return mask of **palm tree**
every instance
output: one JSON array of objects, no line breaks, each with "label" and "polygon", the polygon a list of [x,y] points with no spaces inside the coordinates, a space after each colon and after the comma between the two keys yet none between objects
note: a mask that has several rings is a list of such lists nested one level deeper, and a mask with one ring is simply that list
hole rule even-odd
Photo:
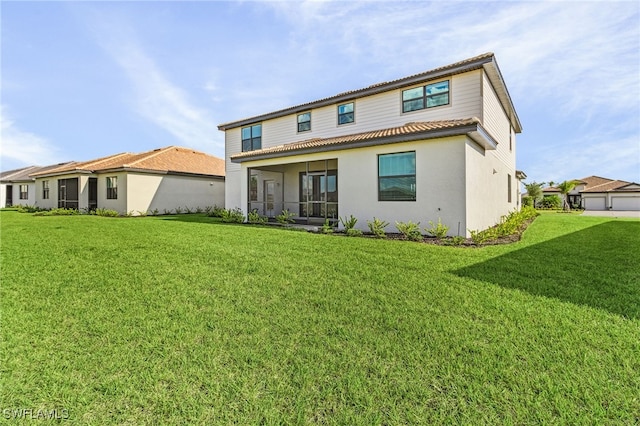
[{"label": "palm tree", "polygon": [[568,202],[568,194],[574,189],[576,185],[581,182],[574,180],[566,181],[566,180],[556,185],[556,186],[560,191],[563,196],[563,208],[566,212],[570,210],[570,206]]},{"label": "palm tree", "polygon": [[527,191],[527,195],[532,198],[533,204],[534,209],[538,203],[542,198],[542,187],[544,184],[544,182],[539,183],[535,182],[529,183],[523,183]]}]

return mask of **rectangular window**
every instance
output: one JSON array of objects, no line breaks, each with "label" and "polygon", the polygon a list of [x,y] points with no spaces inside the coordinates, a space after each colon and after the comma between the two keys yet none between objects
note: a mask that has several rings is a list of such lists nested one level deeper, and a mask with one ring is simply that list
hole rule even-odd
[{"label": "rectangular window", "polygon": [[42,195],[43,199],[49,199],[49,182],[48,180],[44,180],[42,183],[42,191],[43,189]]},{"label": "rectangular window", "polygon": [[512,178],[510,174],[508,174],[507,186],[508,188],[508,203],[511,203],[512,201]]},{"label": "rectangular window", "polygon": [[242,128],[241,130],[242,136],[242,152],[257,150],[261,148],[261,124],[251,126]]},{"label": "rectangular window", "polygon": [[405,153],[382,154],[378,156],[378,201],[416,201],[416,159],[415,152],[403,152]]},{"label": "rectangular window", "polygon": [[354,122],[354,104],[352,101],[351,103],[343,104],[338,106],[338,125],[346,124]]},{"label": "rectangular window", "polygon": [[305,112],[307,113],[298,114],[297,117],[297,131],[300,132],[310,131],[311,129],[311,112]]},{"label": "rectangular window", "polygon": [[19,185],[19,199],[23,200],[27,200],[28,198],[28,185]]},{"label": "rectangular window", "polygon": [[405,90],[402,92],[403,112],[407,112],[440,106],[449,104],[449,80],[444,81],[420,87]]},{"label": "rectangular window", "polygon": [[106,179],[107,187],[107,191],[106,198],[109,199],[117,199],[117,177],[107,177]]}]

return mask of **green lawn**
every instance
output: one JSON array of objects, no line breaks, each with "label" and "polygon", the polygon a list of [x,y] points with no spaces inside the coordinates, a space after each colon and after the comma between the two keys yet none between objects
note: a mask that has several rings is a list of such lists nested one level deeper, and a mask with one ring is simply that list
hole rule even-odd
[{"label": "green lawn", "polygon": [[478,248],[444,247],[416,243],[321,235],[221,223],[199,215],[114,219],[92,216],[44,217],[1,211],[1,243],[0,422],[11,416],[9,410],[65,410],[71,422],[89,424],[635,424],[640,423],[640,221],[557,214],[541,215],[516,244]]}]

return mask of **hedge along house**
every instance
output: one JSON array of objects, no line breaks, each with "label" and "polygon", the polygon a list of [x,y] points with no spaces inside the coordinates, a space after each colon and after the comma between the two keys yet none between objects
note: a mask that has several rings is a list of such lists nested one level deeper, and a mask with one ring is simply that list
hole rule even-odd
[{"label": "hedge along house", "polygon": [[226,204],[228,208],[239,207],[245,213],[254,210],[271,218],[286,209],[295,214],[298,221],[312,223],[353,215],[359,219],[358,227],[366,231],[366,221],[376,217],[392,223],[387,231],[393,231],[395,221],[420,221],[423,225],[439,219],[450,228],[449,235],[468,235],[470,229],[484,229],[494,224],[504,215],[518,207],[516,168],[516,134],[521,132],[521,125],[493,53],[489,53],[411,76],[273,112],[219,125],[219,129],[225,132],[226,188]]},{"label": "hedge along house", "polygon": [[38,166],[31,166],[19,169],[12,170],[0,173],[0,207],[6,207],[22,205],[37,205],[36,196],[36,188],[35,179],[31,174],[49,170],[60,167],[69,163],[61,163],[42,167]]},{"label": "hedge along house", "polygon": [[171,146],[138,154],[122,153],[85,162],[74,162],[58,168],[34,174],[36,186],[36,198],[38,206],[46,208],[72,208],[86,210],[101,208],[116,210],[121,214],[130,214],[137,215],[155,211],[162,213],[181,209],[224,205],[224,177],[225,173],[224,160],[192,149]]}]

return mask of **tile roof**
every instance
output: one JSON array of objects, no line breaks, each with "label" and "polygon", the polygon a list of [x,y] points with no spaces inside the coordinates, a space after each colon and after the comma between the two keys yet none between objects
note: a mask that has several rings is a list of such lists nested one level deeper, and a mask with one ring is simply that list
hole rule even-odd
[{"label": "tile roof", "polygon": [[[634,188],[624,188],[625,186],[632,185],[632,183],[627,181],[610,179],[597,176],[591,176],[576,180],[580,185],[584,185],[584,189],[581,190],[580,193],[593,193],[615,191],[638,191]],[[543,189],[543,192],[561,192],[557,187],[550,187]]]},{"label": "tile roof", "polygon": [[440,78],[487,67],[489,78],[496,87],[500,101],[505,109],[509,112],[508,116],[512,118],[514,127],[517,133],[521,133],[521,124],[518,117],[496,61],[494,53],[489,52],[413,75],[385,82],[377,83],[360,89],[343,92],[336,95],[263,114],[229,122],[218,125],[218,130],[226,130],[265,120],[284,116],[312,108],[316,108],[356,99],[358,97],[367,96],[413,85],[433,79]]},{"label": "tile roof", "polygon": [[58,164],[46,166],[31,166],[20,169],[13,170],[0,173],[0,181],[6,182],[19,181],[31,181],[35,179],[31,176],[36,173],[41,173],[58,168],[69,163],[58,163]]},{"label": "tile roof", "polygon": [[[402,126],[353,134],[324,138],[315,138],[266,148],[258,150],[242,152],[231,156],[231,161],[240,161],[244,159],[253,159],[257,157],[272,157],[300,153],[326,150],[351,148],[358,144],[362,146],[374,145],[376,141],[389,143],[448,136],[456,134],[464,134],[472,131],[481,125],[478,118],[472,118],[423,122],[416,122],[408,123]],[[460,129],[459,133],[445,134],[438,131],[454,131]]]},{"label": "tile roof", "polygon": [[175,173],[198,174],[216,176],[225,176],[225,164],[224,160],[193,149],[173,146],[166,147],[136,154],[132,153],[121,153],[84,162],[73,162],[46,172],[34,173],[35,176],[58,174],[66,174],[74,172],[101,172],[117,170],[145,170],[164,173]]}]

